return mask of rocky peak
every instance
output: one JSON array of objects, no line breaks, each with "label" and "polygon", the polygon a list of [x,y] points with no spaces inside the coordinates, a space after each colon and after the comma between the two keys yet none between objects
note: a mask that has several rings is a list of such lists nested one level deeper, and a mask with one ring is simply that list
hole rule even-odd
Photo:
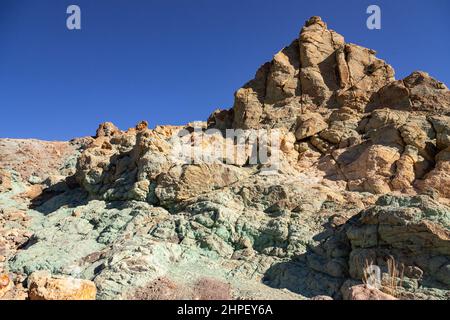
[{"label": "rocky peak", "polygon": [[[395,190],[412,190],[416,187],[435,190],[430,181],[447,181],[446,175],[440,175],[447,166],[445,152],[447,133],[448,115],[450,111],[450,92],[444,84],[430,77],[427,73],[417,71],[402,80],[395,80],[393,68],[385,62],[377,58],[374,50],[346,42],[343,36],[330,29],[320,17],[314,16],[307,20],[298,38],[275,55],[272,61],[261,66],[254,78],[236,92],[233,108],[229,110],[217,110],[211,116],[208,125],[219,129],[234,128],[245,129],[280,128],[295,135],[294,149],[299,151],[299,161],[308,158],[310,151],[320,153],[319,163],[327,163],[322,168],[330,180],[346,181],[348,190],[383,193]],[[448,194],[441,188],[439,192],[447,198]]]},{"label": "rocky peak", "polygon": [[367,112],[377,108],[388,107],[392,109],[410,111],[420,111],[430,113],[441,113],[448,114],[450,111],[450,92],[445,84],[430,77],[428,73],[420,71],[416,71],[402,80],[395,81],[384,87],[374,94],[371,100],[367,107]]},{"label": "rocky peak", "polygon": [[316,24],[320,26],[325,29],[327,28],[327,24],[323,21],[322,20],[320,16],[311,16],[305,23],[305,27],[308,27],[312,25]]}]

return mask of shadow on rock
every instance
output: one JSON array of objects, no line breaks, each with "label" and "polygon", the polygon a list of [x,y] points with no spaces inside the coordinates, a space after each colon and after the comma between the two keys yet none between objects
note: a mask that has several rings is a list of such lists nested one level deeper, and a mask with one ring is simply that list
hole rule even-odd
[{"label": "shadow on rock", "polygon": [[[277,263],[271,266],[266,272],[263,279],[263,282],[270,287],[278,289],[287,289],[293,292],[309,298],[316,296],[323,295],[330,296],[334,298],[339,298],[339,290],[345,279],[334,278],[323,273],[312,270],[305,262],[294,260]],[[306,257],[303,256],[298,259],[303,259]]]},{"label": "shadow on rock", "polygon": [[56,211],[61,208],[64,207],[74,208],[78,206],[87,204],[88,200],[88,193],[80,188],[78,184],[74,181],[73,177],[69,177],[65,180],[57,183],[43,190],[42,193],[31,201],[30,208],[44,214],[49,214]]}]

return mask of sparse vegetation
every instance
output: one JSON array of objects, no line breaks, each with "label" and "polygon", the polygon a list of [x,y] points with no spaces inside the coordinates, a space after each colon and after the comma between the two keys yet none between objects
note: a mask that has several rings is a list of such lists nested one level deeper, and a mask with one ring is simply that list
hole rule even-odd
[{"label": "sparse vegetation", "polygon": [[405,270],[404,264],[400,264],[396,262],[394,257],[389,257],[387,260],[387,266],[388,270],[386,278],[382,278],[382,291],[400,299],[401,293],[399,289],[402,287],[404,275],[404,268]]},{"label": "sparse vegetation", "polygon": [[400,264],[396,262],[395,258],[391,256],[386,261],[387,269],[387,273],[382,273],[380,270],[380,279],[378,279],[375,271],[378,266],[375,265],[373,261],[366,259],[364,263],[364,268],[362,280],[365,285],[375,287],[379,286],[379,290],[383,292],[393,296],[397,298],[401,297],[400,289],[402,286],[404,275],[404,264]]}]

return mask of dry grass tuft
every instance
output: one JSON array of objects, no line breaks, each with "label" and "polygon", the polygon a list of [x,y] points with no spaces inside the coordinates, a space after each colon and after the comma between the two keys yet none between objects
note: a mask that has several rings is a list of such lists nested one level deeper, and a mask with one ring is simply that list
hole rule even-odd
[{"label": "dry grass tuft", "polygon": [[388,272],[386,277],[383,282],[382,291],[395,297],[399,298],[401,294],[400,290],[399,290],[402,286],[404,278],[404,268],[405,270],[404,264],[398,264],[393,257],[389,257],[387,261]]},{"label": "dry grass tuft", "polygon": [[404,271],[405,269],[404,264],[400,264],[396,262],[394,257],[390,256],[386,261],[387,267],[387,273],[381,275],[380,273],[381,279],[376,279],[376,274],[374,274],[374,267],[377,267],[373,261],[365,260],[364,265],[364,270],[362,280],[365,285],[375,286],[379,285],[379,290],[385,293],[393,296],[399,298],[401,295],[400,287],[401,289],[404,279]]}]

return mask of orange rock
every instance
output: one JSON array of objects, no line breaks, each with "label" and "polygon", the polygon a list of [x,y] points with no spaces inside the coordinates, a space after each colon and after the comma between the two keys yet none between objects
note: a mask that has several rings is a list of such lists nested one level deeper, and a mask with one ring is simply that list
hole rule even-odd
[{"label": "orange rock", "polygon": [[344,283],[341,289],[342,294],[344,300],[396,300],[398,299],[377,289],[369,287],[363,284],[360,285],[348,286]]},{"label": "orange rock", "polygon": [[4,192],[8,191],[12,189],[11,178],[10,174],[4,170],[0,169],[0,192]]},{"label": "orange rock", "polygon": [[[77,145],[71,142],[54,142],[42,141],[31,139],[0,139],[0,148],[2,156],[0,160],[0,167],[4,170],[13,170],[19,174],[21,180],[28,181],[30,177],[34,176],[43,181],[50,175],[60,175],[62,167],[67,159],[73,155],[76,151]],[[4,188],[4,183],[8,187],[11,176],[8,173],[6,176],[0,172],[0,180],[0,189]]]},{"label": "orange rock", "polygon": [[105,122],[100,124],[96,132],[96,138],[99,137],[104,137],[113,136],[118,133],[120,133],[120,131],[113,123],[109,122]]},{"label": "orange rock", "polygon": [[29,286],[29,299],[32,300],[95,300],[96,296],[96,286],[92,281],[72,278],[73,277],[57,276],[51,276],[50,273],[43,271],[32,273],[28,280]]},{"label": "orange rock", "polygon": [[25,198],[31,199],[35,199],[36,198],[42,194],[43,189],[42,185],[31,185],[27,190],[27,191],[22,194]]},{"label": "orange rock", "polygon": [[4,296],[8,291],[10,291],[13,285],[13,284],[8,275],[6,274],[1,274],[0,277],[0,298]]}]

